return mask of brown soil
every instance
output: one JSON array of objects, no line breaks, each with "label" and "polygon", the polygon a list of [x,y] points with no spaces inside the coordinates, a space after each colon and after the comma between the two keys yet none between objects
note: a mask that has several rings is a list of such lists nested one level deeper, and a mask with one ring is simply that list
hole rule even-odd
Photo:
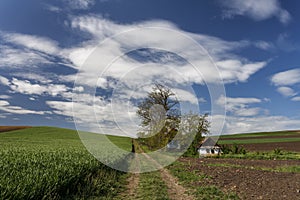
[{"label": "brown soil", "polygon": [[270,143],[252,144],[243,144],[240,146],[244,146],[245,149],[249,151],[271,151],[277,148],[287,151],[296,152],[300,152],[300,142],[278,142],[274,143]]},{"label": "brown soil", "polygon": [[0,132],[5,132],[10,131],[23,129],[28,128],[32,128],[29,126],[0,126]]},{"label": "brown soil", "polygon": [[[263,168],[275,168],[281,166],[300,166],[300,160],[251,160],[229,159],[225,159],[207,158],[203,159],[187,158],[182,158],[179,160],[189,165],[188,170],[197,170],[199,174],[203,175],[204,174],[209,176],[204,181],[194,184],[201,185],[215,185],[224,191],[228,191],[235,192],[242,199],[295,199],[300,199],[300,173],[274,172],[260,169]],[[223,166],[225,165],[232,165],[230,166]]]}]

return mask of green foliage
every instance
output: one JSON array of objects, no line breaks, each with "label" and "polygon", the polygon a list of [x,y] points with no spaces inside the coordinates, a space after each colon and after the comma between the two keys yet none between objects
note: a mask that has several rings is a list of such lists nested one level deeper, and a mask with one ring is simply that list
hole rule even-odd
[{"label": "green foliage", "polygon": [[273,150],[274,154],[277,155],[282,155],[282,149],[278,148],[277,148]]},{"label": "green foliage", "polygon": [[102,164],[89,154],[84,147],[78,137],[76,131],[47,127],[38,127],[10,132],[0,134],[0,199],[48,199],[87,198],[98,195],[100,199],[108,198],[114,196],[121,187],[122,178],[123,173],[110,168]]},{"label": "green foliage", "polygon": [[235,143],[232,145],[221,145],[221,149],[223,154],[241,154],[245,155],[247,153],[246,149],[242,146],[239,145]]}]

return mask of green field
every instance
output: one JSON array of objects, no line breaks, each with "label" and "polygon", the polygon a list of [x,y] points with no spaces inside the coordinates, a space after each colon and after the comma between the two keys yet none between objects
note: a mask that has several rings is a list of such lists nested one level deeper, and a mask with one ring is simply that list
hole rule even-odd
[{"label": "green field", "polygon": [[[125,173],[110,168],[102,164],[92,156],[87,151],[81,142],[76,131],[65,129],[46,127],[35,127],[26,129],[0,133],[0,199],[83,199],[95,197],[98,199],[109,199],[116,195],[122,188]],[[131,151],[131,139],[129,138],[112,136],[108,138],[114,143],[124,149]]]}]

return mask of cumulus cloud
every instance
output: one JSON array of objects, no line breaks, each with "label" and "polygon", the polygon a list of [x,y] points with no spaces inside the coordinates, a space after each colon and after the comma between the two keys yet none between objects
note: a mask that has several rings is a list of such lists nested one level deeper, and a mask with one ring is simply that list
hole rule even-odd
[{"label": "cumulus cloud", "polygon": [[289,12],[281,7],[281,6],[278,0],[263,0],[265,1],[249,0],[246,1],[242,0],[222,0],[224,1],[220,1],[223,7],[225,8],[223,12],[223,17],[226,18],[232,18],[237,15],[244,16],[246,16],[254,20],[259,21],[268,19],[273,17],[277,17],[280,22],[284,24],[286,24],[291,20],[291,16]]}]

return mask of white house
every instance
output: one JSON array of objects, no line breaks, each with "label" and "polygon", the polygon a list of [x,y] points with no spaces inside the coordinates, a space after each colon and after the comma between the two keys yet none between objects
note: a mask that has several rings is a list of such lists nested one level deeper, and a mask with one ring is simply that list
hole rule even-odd
[{"label": "white house", "polygon": [[220,146],[217,145],[215,140],[210,137],[209,137],[205,139],[202,143],[198,150],[200,158],[201,157],[206,156],[217,155],[221,153],[221,149]]}]

